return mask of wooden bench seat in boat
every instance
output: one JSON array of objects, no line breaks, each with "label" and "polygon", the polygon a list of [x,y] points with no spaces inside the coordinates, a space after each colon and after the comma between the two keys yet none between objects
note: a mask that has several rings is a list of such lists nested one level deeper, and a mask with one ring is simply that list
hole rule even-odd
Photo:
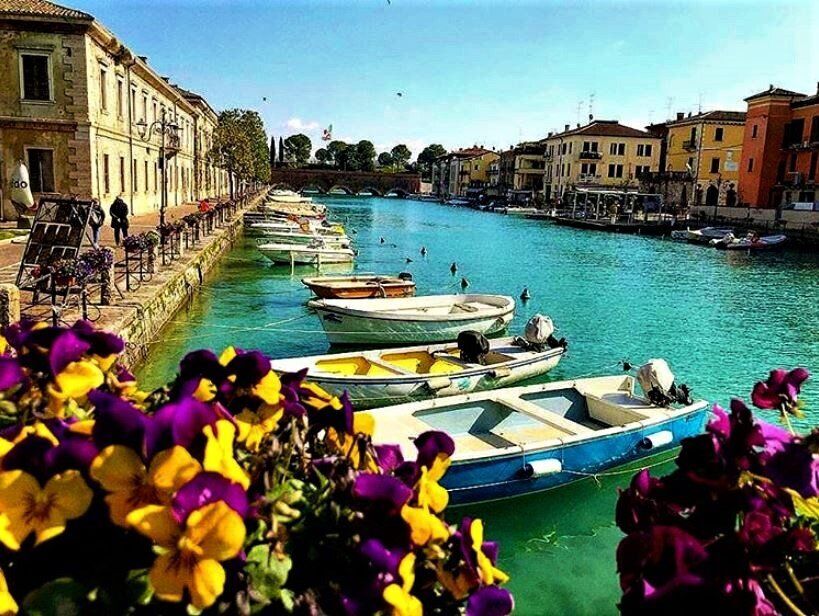
[{"label": "wooden bench seat in boat", "polygon": [[592,434],[594,430],[559,414],[543,408],[531,402],[518,398],[497,398],[504,403],[522,412],[532,416],[549,425],[554,433],[549,433],[545,438],[558,438],[566,436]]}]

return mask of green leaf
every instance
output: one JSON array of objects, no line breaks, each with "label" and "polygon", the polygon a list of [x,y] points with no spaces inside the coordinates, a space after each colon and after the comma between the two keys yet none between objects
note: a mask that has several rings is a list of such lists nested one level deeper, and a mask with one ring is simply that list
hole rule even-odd
[{"label": "green leaf", "polygon": [[21,606],[26,614],[30,616],[80,616],[89,612],[89,603],[87,599],[88,589],[70,578],[58,578],[29,593],[23,600]]},{"label": "green leaf", "polygon": [[256,592],[270,601],[282,600],[282,588],[287,580],[288,574],[293,564],[289,557],[280,558],[270,553],[270,546],[262,544],[252,547],[247,555],[246,571],[250,577],[252,587]]}]

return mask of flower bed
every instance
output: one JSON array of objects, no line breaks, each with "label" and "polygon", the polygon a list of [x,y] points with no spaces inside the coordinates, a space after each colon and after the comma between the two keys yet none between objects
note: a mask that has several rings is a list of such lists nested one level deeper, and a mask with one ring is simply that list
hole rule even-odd
[{"label": "flower bed", "polygon": [[149,250],[150,248],[159,244],[160,240],[159,234],[155,231],[151,231],[133,235],[131,235],[123,239],[123,246],[126,252],[141,252]]},{"label": "flower bed", "polygon": [[154,392],[141,392],[133,376],[116,363],[124,342],[82,321],[67,329],[23,322],[5,329],[0,360],[0,614],[57,606],[65,613],[158,614],[210,613],[399,614],[508,614],[512,609],[512,596],[499,586],[507,578],[495,565],[497,546],[484,540],[482,521],[465,519],[455,528],[443,519],[449,496],[439,483],[455,450],[451,438],[441,432],[428,432],[416,438],[417,458],[404,461],[398,446],[371,444],[372,418],[306,381],[304,372],[278,378],[263,354],[227,349],[219,357],[208,351],[192,352],[182,360],[177,378]]},{"label": "flower bed", "polygon": [[[819,429],[802,438],[791,431],[756,419],[743,400],[733,399],[728,412],[716,404],[705,434],[683,441],[675,472],[660,478],[652,477],[646,469],[638,473],[617,503],[617,524],[626,535],[617,549],[617,564],[623,593],[621,611],[627,614],[814,614],[819,604],[819,552],[817,548],[819,521]],[[789,414],[800,414],[799,389],[808,374],[803,368],[791,371],[775,370],[766,382],[756,383],[751,396],[754,405],[762,409],[778,409],[789,428]]]}]

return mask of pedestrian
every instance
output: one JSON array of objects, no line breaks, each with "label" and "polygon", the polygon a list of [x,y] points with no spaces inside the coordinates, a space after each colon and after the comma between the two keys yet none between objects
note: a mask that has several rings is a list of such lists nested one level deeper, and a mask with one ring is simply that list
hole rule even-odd
[{"label": "pedestrian", "polygon": [[99,248],[100,236],[100,232],[106,218],[105,212],[97,199],[92,199],[89,216],[88,224],[91,229],[92,235],[92,244],[94,248]]},{"label": "pedestrian", "polygon": [[115,244],[119,246],[122,238],[128,237],[128,230],[129,226],[128,217],[129,211],[127,205],[120,195],[115,200],[110,207],[111,221],[111,225],[114,231],[115,239]]}]

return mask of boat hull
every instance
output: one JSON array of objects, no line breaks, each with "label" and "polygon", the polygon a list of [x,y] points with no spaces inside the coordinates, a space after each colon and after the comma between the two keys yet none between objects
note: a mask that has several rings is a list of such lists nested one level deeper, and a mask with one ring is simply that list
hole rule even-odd
[{"label": "boat hull", "polygon": [[[636,424],[634,428],[601,438],[563,445],[557,445],[540,450],[494,457],[473,461],[454,462],[440,483],[448,490],[451,504],[464,504],[506,498],[553,489],[594,475],[624,464],[654,455],[678,446],[681,440],[701,433],[709,411],[704,407],[690,413],[654,423],[649,428]],[[562,471],[538,477],[525,478],[522,474],[524,466],[534,461],[553,459],[561,461]],[[673,434],[671,441],[663,446],[646,449],[642,445],[646,436],[667,430]]]},{"label": "boat hull", "polygon": [[415,295],[415,284],[411,282],[402,284],[390,283],[378,285],[362,283],[356,286],[350,285],[342,287],[303,281],[313,294],[322,299],[363,299],[387,297],[392,298],[411,297]]},{"label": "boat hull", "polygon": [[272,249],[259,246],[258,249],[268,259],[277,264],[319,265],[326,264],[349,263],[354,260],[354,253],[350,250],[331,250],[321,251],[299,250],[289,250],[285,247]]},{"label": "boat hull", "polygon": [[[492,390],[506,387],[524,380],[544,375],[557,366],[565,351],[561,349],[554,349],[551,354],[520,361],[507,366],[509,372],[502,376],[495,373],[496,366],[490,365],[460,373],[433,376],[425,375],[361,379],[326,376],[310,372],[307,378],[330,393],[339,396],[346,391],[355,409],[360,410],[437,398]],[[440,386],[448,381],[448,385]]]},{"label": "boat hull", "polygon": [[411,343],[443,342],[456,340],[459,333],[465,330],[475,330],[487,336],[503,332],[514,317],[514,305],[510,310],[504,314],[497,316],[455,319],[444,321],[420,321],[385,319],[372,316],[361,316],[338,312],[330,308],[316,307],[323,328],[330,343],[338,345],[356,344],[365,345],[373,344],[396,345]]}]

